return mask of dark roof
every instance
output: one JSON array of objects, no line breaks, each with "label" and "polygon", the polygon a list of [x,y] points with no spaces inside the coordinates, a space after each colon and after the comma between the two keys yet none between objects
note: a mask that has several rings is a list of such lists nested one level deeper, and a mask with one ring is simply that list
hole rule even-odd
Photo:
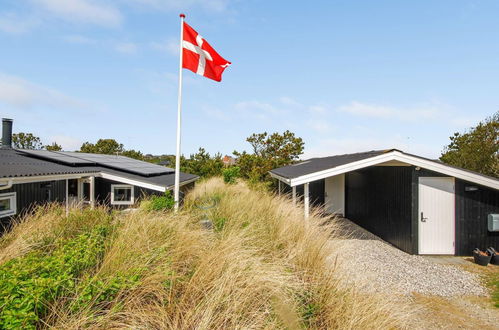
[{"label": "dark roof", "polygon": [[403,152],[397,149],[388,149],[384,150],[379,150],[350,154],[339,155],[320,158],[314,158],[291,165],[271,170],[270,172],[273,174],[286,179],[294,179],[306,175],[319,172],[325,170],[332,169],[339,166],[370,158],[395,151],[407,156],[409,156],[434,163],[444,167],[458,170],[462,172],[466,172],[475,176],[483,178],[492,181],[499,182],[499,179],[469,170],[443,163],[439,160],[430,159],[423,157]]},{"label": "dark roof", "polygon": [[290,179],[332,168],[353,162],[377,156],[397,149],[388,149],[386,150],[376,150],[365,152],[349,154],[338,155],[327,157],[310,159],[291,165],[271,170],[272,173],[285,178]]},{"label": "dark roof", "polygon": [[134,159],[125,156],[108,154],[98,154],[75,152],[59,151],[37,150],[17,150],[31,156],[39,158],[64,165],[75,166],[90,166],[92,165],[104,167],[146,176],[165,174],[174,172],[173,169],[155,164]]},{"label": "dark roof", "polygon": [[[6,178],[27,177],[51,175],[77,174],[94,173],[106,173],[128,179],[169,188],[174,185],[174,180],[175,174],[167,168],[163,167],[168,172],[155,175],[142,175],[124,170],[103,166],[93,163],[87,165],[80,162],[73,163],[72,165],[62,164],[35,156],[36,153],[26,152],[22,150],[10,149],[0,149],[0,178]],[[180,172],[180,182],[190,181],[198,178],[198,176]],[[150,163],[134,160],[136,162],[144,163],[145,166]]]},{"label": "dark roof", "polygon": [[[146,183],[160,186],[168,188],[169,187],[173,187],[174,185],[175,173],[170,173],[156,176],[152,176],[146,177],[130,173],[123,172],[105,168],[102,168],[101,172],[113,175],[132,180],[134,180]],[[190,181],[198,178],[198,176],[196,175],[180,172],[180,182]]]},{"label": "dark roof", "polygon": [[52,175],[74,174],[85,173],[92,173],[97,172],[101,169],[95,166],[81,167],[75,167],[59,164],[44,160],[30,157],[14,149],[0,149],[0,178],[25,177],[29,176]]}]

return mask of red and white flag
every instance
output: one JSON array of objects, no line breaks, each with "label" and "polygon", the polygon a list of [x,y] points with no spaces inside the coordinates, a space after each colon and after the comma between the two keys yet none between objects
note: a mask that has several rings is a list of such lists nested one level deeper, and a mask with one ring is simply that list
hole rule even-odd
[{"label": "red and white flag", "polygon": [[190,26],[183,21],[182,59],[182,67],[190,70],[195,73],[216,81],[221,81],[223,71],[232,63],[223,58],[213,49],[209,43]]}]

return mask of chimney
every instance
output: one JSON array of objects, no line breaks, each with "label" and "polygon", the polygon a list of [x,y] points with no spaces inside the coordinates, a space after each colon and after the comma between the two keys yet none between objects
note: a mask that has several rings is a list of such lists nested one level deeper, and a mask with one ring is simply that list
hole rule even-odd
[{"label": "chimney", "polygon": [[1,148],[6,149],[8,149],[12,148],[12,126],[13,120],[11,119],[3,118],[2,121],[2,141]]}]

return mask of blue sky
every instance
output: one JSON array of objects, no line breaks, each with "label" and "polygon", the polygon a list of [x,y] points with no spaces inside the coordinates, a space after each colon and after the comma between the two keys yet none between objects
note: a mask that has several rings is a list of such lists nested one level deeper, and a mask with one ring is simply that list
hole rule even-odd
[{"label": "blue sky", "polygon": [[361,1],[175,0],[2,0],[0,9],[0,114],[14,119],[14,131],[32,132],[46,143],[57,141],[67,150],[78,149],[83,141],[95,142],[99,138],[113,138],[131,148],[154,154],[174,153],[178,66],[179,12],[185,12],[189,23],[224,57],[233,63],[225,72],[221,84],[184,70],[183,153],[188,155],[202,146],[212,153],[219,151],[224,154],[249,148],[245,138],[255,132],[292,130],[306,142],[303,158],[394,147],[425,156],[437,158],[452,132],[463,130],[499,110],[499,0]]}]

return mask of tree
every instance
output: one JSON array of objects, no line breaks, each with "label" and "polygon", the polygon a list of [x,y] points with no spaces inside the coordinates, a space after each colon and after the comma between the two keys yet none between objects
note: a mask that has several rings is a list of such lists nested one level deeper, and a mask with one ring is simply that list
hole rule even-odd
[{"label": "tree", "polygon": [[255,155],[265,158],[269,158],[281,162],[288,163],[297,159],[303,153],[304,143],[301,138],[296,138],[294,133],[286,130],[282,135],[276,132],[269,136],[268,136],[266,132],[252,135],[246,139],[251,145]]},{"label": "tree", "polygon": [[42,149],[43,147],[43,143],[42,145],[41,140],[39,137],[35,136],[31,133],[26,133],[20,132],[22,133],[16,133],[12,135],[12,139],[13,147],[19,149]]},{"label": "tree", "polygon": [[131,149],[127,151],[122,144],[113,139],[99,139],[95,144],[88,142],[83,143],[80,149],[80,152],[91,153],[120,155],[140,160],[143,160],[144,158],[143,154],[139,151]]},{"label": "tree", "polygon": [[121,154],[124,150],[123,144],[119,143],[113,139],[99,139],[95,144],[88,142],[83,143],[80,149],[80,152],[90,153],[105,154]]},{"label": "tree", "polygon": [[62,146],[58,144],[55,142],[54,141],[51,145],[47,145],[44,147],[46,150],[53,151],[60,151],[62,150]]},{"label": "tree", "polygon": [[144,160],[144,156],[140,151],[136,151],[136,150],[131,149],[129,150],[124,150],[121,155],[131,158],[132,158],[140,160]]},{"label": "tree", "polygon": [[291,164],[296,161],[303,152],[304,146],[304,141],[288,130],[282,133],[284,134],[274,133],[268,136],[267,132],[252,135],[245,140],[250,143],[254,154],[250,154],[245,151],[241,153],[234,150],[233,154],[238,157],[237,164],[241,169],[241,176],[254,181],[269,180],[270,178],[268,173],[271,169]]},{"label": "tree", "polygon": [[189,159],[181,159],[181,170],[191,174],[195,174],[204,177],[210,177],[214,176],[221,175],[224,165],[222,160],[222,156],[219,152],[212,157],[205,149],[200,147],[198,152],[195,154],[191,154]]},{"label": "tree", "polygon": [[444,149],[440,158],[442,162],[474,171],[497,178],[499,177],[499,111],[492,116],[479,123],[474,127],[463,133],[455,133],[450,138],[451,142]]}]

